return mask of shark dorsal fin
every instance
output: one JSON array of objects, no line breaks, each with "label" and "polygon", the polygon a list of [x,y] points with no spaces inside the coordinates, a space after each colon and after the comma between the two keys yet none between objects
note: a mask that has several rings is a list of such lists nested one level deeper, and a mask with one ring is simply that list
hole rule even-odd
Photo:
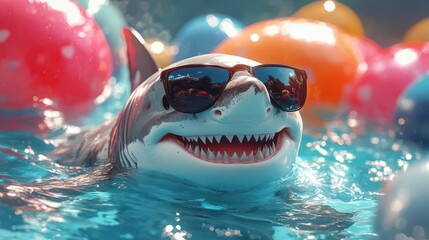
[{"label": "shark dorsal fin", "polygon": [[130,74],[131,88],[132,91],[150,76],[159,70],[159,67],[155,59],[151,54],[148,49],[148,47],[141,35],[133,28],[123,28],[122,33],[124,37],[126,45],[128,64]]}]

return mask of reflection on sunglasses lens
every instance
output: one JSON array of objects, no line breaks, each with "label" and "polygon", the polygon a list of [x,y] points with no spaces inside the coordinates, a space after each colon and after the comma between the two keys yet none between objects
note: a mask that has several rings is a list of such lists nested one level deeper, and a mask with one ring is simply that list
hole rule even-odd
[{"label": "reflection on sunglasses lens", "polygon": [[227,70],[221,68],[209,67],[191,67],[175,70],[168,75],[168,85],[171,103],[176,108],[186,112],[198,112],[206,109],[212,105],[220,95],[228,81],[229,74]]},{"label": "reflection on sunglasses lens", "polygon": [[[202,112],[212,106],[225,88],[229,80],[230,74],[229,70],[221,67],[211,66],[187,66],[170,71],[167,76],[167,95],[169,96],[170,104],[176,109],[183,112],[192,113]],[[274,104],[282,110],[291,112],[299,110],[304,105],[306,91],[305,78],[305,74],[296,69],[280,65],[261,65],[253,68],[253,75],[264,83],[269,93]]]},{"label": "reflection on sunglasses lens", "polygon": [[287,111],[294,111],[298,110],[302,107],[304,100],[305,87],[300,73],[296,70],[289,68],[278,66],[262,66],[254,69],[254,75],[265,84],[269,92],[271,97],[276,105],[282,110]]}]

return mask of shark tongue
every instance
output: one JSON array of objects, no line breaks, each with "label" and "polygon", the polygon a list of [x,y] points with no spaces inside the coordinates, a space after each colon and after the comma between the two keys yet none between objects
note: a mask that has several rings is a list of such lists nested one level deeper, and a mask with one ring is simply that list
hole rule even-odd
[{"label": "shark tongue", "polygon": [[169,134],[163,139],[168,138],[175,141],[187,151],[196,157],[202,160],[217,163],[251,163],[264,161],[272,157],[280,148],[281,141],[284,130],[277,133],[267,134],[232,135],[200,136],[185,137],[172,134]]}]

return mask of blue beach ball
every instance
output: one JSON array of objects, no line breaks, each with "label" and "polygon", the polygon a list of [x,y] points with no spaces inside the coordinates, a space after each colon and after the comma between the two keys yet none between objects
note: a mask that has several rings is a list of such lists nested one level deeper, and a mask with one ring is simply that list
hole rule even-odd
[{"label": "blue beach ball", "polygon": [[209,14],[196,17],[188,22],[180,29],[175,37],[172,41],[178,51],[173,60],[176,61],[190,57],[199,55],[209,53],[220,43],[224,40],[235,36],[243,29],[243,24],[231,17],[220,14]]},{"label": "blue beach ball", "polygon": [[425,149],[429,148],[429,73],[414,82],[407,88],[403,92],[396,105],[395,112],[395,126],[396,136],[404,141],[413,143]]},{"label": "blue beach ball", "polygon": [[385,195],[380,198],[379,206],[376,218],[375,226],[380,240],[403,239],[429,239],[429,210],[428,206],[429,200],[429,190],[428,186],[429,178],[429,157],[424,160],[409,167],[406,172],[402,173],[392,182],[387,183],[385,187]]},{"label": "blue beach ball", "polygon": [[85,9],[88,14],[93,17],[98,24],[102,30],[106,38],[112,53],[113,61],[113,71],[116,76],[116,72],[120,70],[122,66],[126,64],[125,51],[125,43],[123,39],[121,31],[123,27],[127,26],[124,16],[118,8],[108,0],[77,0],[78,3]]},{"label": "blue beach ball", "polygon": [[127,24],[125,18],[121,11],[113,3],[108,0],[76,0],[97,23],[103,31],[110,48],[112,56],[112,77],[111,79],[109,91],[105,91],[97,103],[98,105],[87,118],[83,121],[83,125],[96,126],[100,124],[114,115],[119,112],[127,100],[131,92],[131,88],[129,78],[129,74],[126,56],[126,49],[125,42],[122,35],[122,28],[128,25]]}]

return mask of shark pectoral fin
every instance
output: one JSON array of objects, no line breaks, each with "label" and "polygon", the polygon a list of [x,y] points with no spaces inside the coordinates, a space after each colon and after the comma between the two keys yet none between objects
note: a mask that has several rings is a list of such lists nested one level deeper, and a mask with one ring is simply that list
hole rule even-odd
[{"label": "shark pectoral fin", "polygon": [[123,28],[122,31],[126,44],[128,64],[129,69],[130,73],[130,78],[132,91],[150,76],[159,70],[159,67],[155,59],[151,54],[148,49],[148,47],[142,37],[135,29],[131,28]]}]

